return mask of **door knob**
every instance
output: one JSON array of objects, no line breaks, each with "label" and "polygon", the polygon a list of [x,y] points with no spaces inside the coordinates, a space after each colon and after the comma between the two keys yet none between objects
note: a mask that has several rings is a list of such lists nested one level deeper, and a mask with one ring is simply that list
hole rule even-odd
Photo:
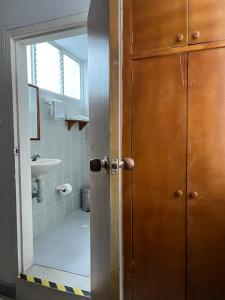
[{"label": "door knob", "polygon": [[195,31],[193,34],[193,38],[196,39],[198,39],[200,36],[200,32],[199,31]]},{"label": "door knob", "polygon": [[90,170],[93,172],[99,172],[103,169],[107,170],[109,166],[108,158],[106,156],[103,160],[99,159],[91,159],[90,162]]},{"label": "door knob", "polygon": [[134,169],[135,164],[133,159],[131,158],[125,158],[120,162],[119,167],[127,171],[130,171]]},{"label": "door knob", "polygon": [[200,196],[199,195],[198,192],[193,192],[190,194],[191,198],[196,199]]},{"label": "door knob", "polygon": [[177,41],[180,42],[184,40],[184,35],[180,33],[180,34],[177,35]]},{"label": "door knob", "polygon": [[182,197],[183,195],[183,191],[181,190],[179,190],[175,192],[175,196],[178,197]]},{"label": "door knob", "polygon": [[123,170],[129,171],[133,170],[135,165],[134,160],[131,158],[125,158],[121,161],[117,158],[112,158],[111,166],[112,170],[112,174],[115,175],[118,173],[120,168],[125,169]]}]

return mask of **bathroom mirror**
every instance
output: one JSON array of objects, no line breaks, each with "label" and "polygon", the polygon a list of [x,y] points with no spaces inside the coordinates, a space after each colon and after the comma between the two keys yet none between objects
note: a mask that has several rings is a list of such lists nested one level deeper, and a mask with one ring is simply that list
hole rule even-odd
[{"label": "bathroom mirror", "polygon": [[39,96],[39,88],[36,86],[30,84],[28,85],[29,103],[29,107],[30,127],[30,140],[40,140],[40,115]]}]

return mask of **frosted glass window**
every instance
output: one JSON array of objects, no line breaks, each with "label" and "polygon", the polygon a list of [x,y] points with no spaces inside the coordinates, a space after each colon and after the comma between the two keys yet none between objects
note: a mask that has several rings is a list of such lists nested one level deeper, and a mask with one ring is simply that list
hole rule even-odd
[{"label": "frosted glass window", "polygon": [[48,43],[42,43],[36,45],[36,83],[40,88],[44,89],[60,94],[61,92],[61,83],[60,54],[60,50]]},{"label": "frosted glass window", "polygon": [[63,95],[79,100],[83,99],[83,91],[82,84],[83,86],[82,71],[82,65],[79,61],[65,53],[63,49],[49,43],[45,42],[29,46],[27,46],[27,63],[28,83],[36,85],[40,88]]},{"label": "frosted glass window", "polygon": [[81,65],[76,61],[72,59],[68,56],[67,55],[63,55],[64,71],[64,95],[80,100],[81,98]]},{"label": "frosted glass window", "polygon": [[30,84],[34,83],[32,81],[32,59],[31,50],[31,46],[27,46],[26,51],[27,49],[27,69],[28,83]]}]

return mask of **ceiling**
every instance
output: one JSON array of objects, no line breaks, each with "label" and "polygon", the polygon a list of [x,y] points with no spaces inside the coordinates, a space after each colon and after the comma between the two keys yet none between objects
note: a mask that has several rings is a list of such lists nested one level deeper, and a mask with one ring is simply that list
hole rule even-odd
[{"label": "ceiling", "polygon": [[54,41],[56,43],[74,56],[81,60],[86,61],[88,60],[88,38],[87,34],[81,34],[83,35],[78,35],[73,37],[69,37],[67,38]]}]

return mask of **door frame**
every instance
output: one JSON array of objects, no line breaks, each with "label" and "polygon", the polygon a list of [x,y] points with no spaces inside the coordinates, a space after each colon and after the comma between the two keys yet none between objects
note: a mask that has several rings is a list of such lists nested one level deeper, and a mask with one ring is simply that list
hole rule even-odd
[{"label": "door frame", "polygon": [[[21,119],[19,113],[18,98],[23,92],[25,86],[17,84],[17,58],[18,50],[21,51],[20,47],[26,47],[22,43],[22,41],[44,36],[51,34],[57,36],[61,33],[66,31],[70,34],[74,29],[78,29],[87,25],[87,13],[82,13],[71,16],[28,26],[5,32],[5,51],[6,73],[6,80],[8,88],[8,100],[12,108],[14,136],[15,174],[16,198],[13,204],[13,214],[15,217],[13,221],[15,230],[14,234],[15,244],[17,247],[16,267],[17,271],[15,278],[20,274],[23,268],[23,244],[22,246],[23,226],[21,217],[22,209],[22,203],[21,199],[24,195],[21,177],[21,169],[23,174],[28,174],[29,164],[25,164],[25,168],[20,168],[27,153],[17,153],[21,147],[22,143],[28,143],[21,139],[20,132],[22,124],[18,124]],[[110,149],[110,158],[115,157],[121,158],[121,129],[122,119],[121,121],[122,95],[121,91],[122,83],[122,62],[121,21],[121,0],[112,0],[109,4],[110,52]],[[122,239],[121,204],[121,172],[116,176],[110,176],[110,188],[111,234],[109,238],[111,247],[111,263],[110,267],[111,271],[111,299],[116,300],[122,296],[122,270],[121,266],[122,260],[122,248],[121,243]],[[34,288],[37,285],[29,284],[21,279],[17,279],[17,285],[20,291],[27,288],[27,292],[32,290],[33,297],[38,297],[38,288]],[[31,192],[31,184],[25,193]],[[28,220],[30,225],[32,226],[32,220]],[[54,299],[55,295],[55,292],[51,294]],[[62,293],[58,292],[62,298]],[[27,147],[29,151],[29,144]]]},{"label": "door frame", "polygon": [[[32,205],[32,201],[30,201],[31,189],[31,178],[29,161],[27,159],[30,155],[30,136],[28,126],[28,99],[26,89],[27,84],[26,75],[24,71],[24,66],[27,66],[26,55],[26,45],[30,42],[42,42],[46,40],[79,34],[85,31],[87,26],[87,14],[80,14],[73,17],[69,24],[60,24],[56,29],[56,25],[52,25],[46,24],[45,30],[39,30],[39,25],[31,26],[13,31],[10,32],[11,67],[13,95],[14,135],[14,146],[15,152],[19,150],[19,155],[15,155],[16,183],[17,220],[18,251],[19,273],[20,273],[31,266],[33,262],[33,238]],[[27,178],[27,182],[25,182],[20,178]]]}]

